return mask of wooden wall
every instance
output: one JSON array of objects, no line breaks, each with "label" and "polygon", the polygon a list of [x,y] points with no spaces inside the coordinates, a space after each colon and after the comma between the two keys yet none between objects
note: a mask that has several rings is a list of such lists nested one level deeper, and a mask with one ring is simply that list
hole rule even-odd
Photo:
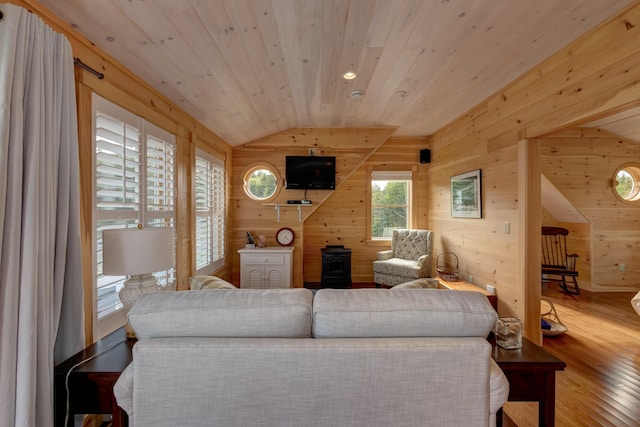
[{"label": "wooden wall", "polygon": [[[378,251],[385,248],[366,241],[366,203],[369,193],[367,186],[367,167],[376,164],[419,165],[419,150],[427,147],[427,138],[389,138],[395,128],[353,129],[317,129],[293,129],[234,148],[233,153],[234,158],[232,207],[231,211],[233,224],[232,243],[234,262],[233,281],[239,283],[239,256],[236,250],[244,246],[246,230],[265,235],[269,245],[276,245],[274,237],[276,231],[283,226],[292,228],[296,235],[294,257],[294,286],[300,287],[306,282],[319,282],[321,274],[321,248],[329,244],[342,244],[352,249],[352,278],[354,282],[373,282],[372,263]],[[243,176],[247,168],[259,161],[268,163],[277,169],[283,178],[285,173],[285,155],[307,155],[309,148],[315,148],[318,155],[337,156],[337,187],[335,191],[324,190],[307,192],[307,198],[312,200],[313,207],[302,207],[302,222],[298,221],[298,211],[296,206],[282,207],[281,222],[277,223],[274,208],[250,199],[243,191]],[[420,187],[417,205],[422,214],[417,225],[426,226],[426,193],[423,189],[427,165],[421,165],[418,169],[416,184]],[[283,189],[271,203],[286,203],[287,199],[303,199],[303,190],[287,190]]]},{"label": "wooden wall", "polygon": [[[539,319],[540,277],[535,275],[536,252],[519,254],[517,248],[526,246],[528,241],[540,241],[534,231],[540,228],[540,215],[527,217],[527,209],[536,210],[534,204],[524,205],[527,191],[539,192],[541,183],[521,172],[519,160],[536,152],[537,138],[549,133],[578,125],[640,104],[640,85],[637,78],[640,73],[640,2],[582,37],[433,135],[431,140],[432,160],[427,182],[429,228],[436,231],[436,251],[453,250],[460,257],[464,275],[473,275],[475,283],[496,285],[499,301],[498,310],[501,315],[512,314],[525,319],[525,335],[537,342],[541,342]],[[448,205],[450,176],[478,168],[483,169],[483,219],[465,220],[450,218]],[[503,225],[507,221],[511,226],[511,234],[505,234]],[[532,231],[521,234],[522,226]],[[519,223],[522,217],[527,223]],[[538,202],[537,211],[542,211]]]},{"label": "wooden wall", "polygon": [[[568,245],[571,251],[578,254],[579,282],[582,288],[594,290],[637,290],[640,284],[640,207],[638,203],[623,202],[615,196],[611,185],[614,174],[618,167],[631,161],[640,162],[640,142],[630,141],[602,130],[580,128],[555,133],[541,139],[542,172],[584,216],[589,219],[590,224],[559,224],[570,230]],[[619,271],[620,262],[627,266],[624,272]]]}]

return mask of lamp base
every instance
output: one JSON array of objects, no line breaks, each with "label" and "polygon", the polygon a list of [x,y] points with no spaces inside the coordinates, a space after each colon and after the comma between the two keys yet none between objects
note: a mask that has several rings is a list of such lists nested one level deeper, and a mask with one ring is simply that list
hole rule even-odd
[{"label": "lamp base", "polygon": [[[161,291],[163,288],[158,282],[156,278],[153,274],[149,273],[148,274],[132,275],[128,277],[119,293],[119,297],[124,307],[125,313],[128,313],[130,309],[141,295],[145,293]],[[127,319],[125,330],[127,338],[137,338]]]}]

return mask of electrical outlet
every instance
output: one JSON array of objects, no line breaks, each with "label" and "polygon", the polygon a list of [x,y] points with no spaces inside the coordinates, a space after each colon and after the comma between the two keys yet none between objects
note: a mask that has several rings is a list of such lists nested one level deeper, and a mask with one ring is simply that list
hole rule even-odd
[{"label": "electrical outlet", "polygon": [[504,234],[510,234],[510,222],[504,222]]},{"label": "electrical outlet", "polygon": [[473,276],[469,275],[471,276],[468,276],[468,282],[472,284],[474,283],[473,280]]},{"label": "electrical outlet", "polygon": [[315,156],[316,152],[317,151],[313,148],[309,148],[308,151],[308,155],[311,156]]},{"label": "electrical outlet", "polygon": [[496,290],[495,286],[488,284],[486,286],[486,290],[491,293],[495,295],[496,294]]},{"label": "electrical outlet", "polygon": [[623,263],[619,263],[619,271],[624,272],[626,269],[626,265]]}]

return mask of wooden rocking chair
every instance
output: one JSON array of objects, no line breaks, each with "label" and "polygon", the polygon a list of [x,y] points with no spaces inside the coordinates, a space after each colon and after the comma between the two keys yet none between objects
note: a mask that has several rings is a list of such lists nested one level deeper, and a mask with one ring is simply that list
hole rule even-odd
[{"label": "wooden rocking chair", "polygon": [[[570,233],[567,229],[559,227],[547,227],[543,226],[542,229],[542,282],[559,281],[559,285],[565,292],[575,295],[580,295],[580,289],[577,280],[578,273],[575,268],[576,264],[577,254],[567,254],[566,243],[566,236]],[[571,279],[571,283],[568,283],[567,277]]]}]

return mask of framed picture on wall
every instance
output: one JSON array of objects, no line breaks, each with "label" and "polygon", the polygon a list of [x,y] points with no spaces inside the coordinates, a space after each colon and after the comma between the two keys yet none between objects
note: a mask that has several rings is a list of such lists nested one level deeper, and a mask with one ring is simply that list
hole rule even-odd
[{"label": "framed picture on wall", "polygon": [[459,218],[482,218],[481,195],[481,169],[457,175],[451,177],[451,216]]}]

